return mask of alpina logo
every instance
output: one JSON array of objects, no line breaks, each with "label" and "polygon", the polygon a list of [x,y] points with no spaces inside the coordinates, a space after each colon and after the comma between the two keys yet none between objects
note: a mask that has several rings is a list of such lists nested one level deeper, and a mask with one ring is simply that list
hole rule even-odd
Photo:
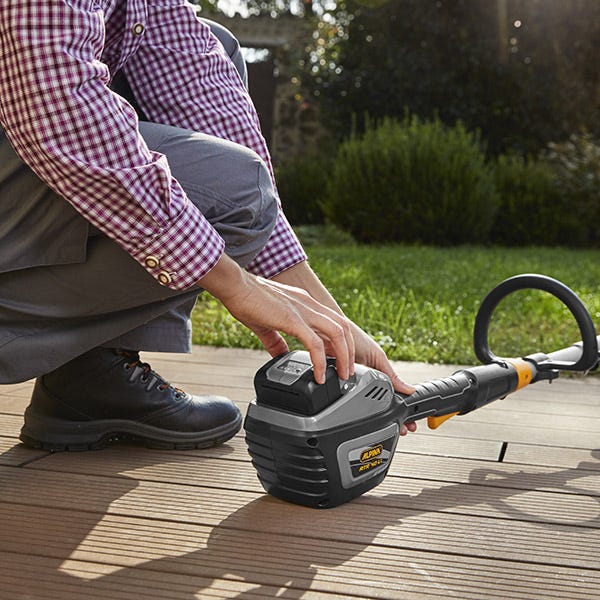
[{"label": "alpina logo", "polygon": [[360,458],[360,462],[367,462],[381,455],[383,451],[383,447],[382,444],[376,445],[378,446],[371,447],[367,449],[362,452]]}]

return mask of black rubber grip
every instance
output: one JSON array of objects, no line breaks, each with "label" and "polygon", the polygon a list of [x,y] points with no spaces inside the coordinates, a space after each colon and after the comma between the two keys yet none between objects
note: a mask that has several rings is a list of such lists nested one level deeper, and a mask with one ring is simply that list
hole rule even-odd
[{"label": "black rubber grip", "polygon": [[458,371],[450,377],[432,380],[416,386],[416,390],[412,395],[400,398],[406,408],[406,413],[403,417],[403,422],[418,420],[426,417],[446,415],[452,413],[466,414],[471,411],[503,397],[517,389],[518,383],[518,375],[516,370],[511,364],[500,364],[495,363]]},{"label": "black rubber grip", "polygon": [[404,398],[407,411],[404,421],[412,421],[431,416],[435,416],[458,412],[462,412],[472,402],[473,387],[476,383],[466,371],[460,371],[449,377],[441,379],[435,379],[415,386],[417,390],[411,395]]}]

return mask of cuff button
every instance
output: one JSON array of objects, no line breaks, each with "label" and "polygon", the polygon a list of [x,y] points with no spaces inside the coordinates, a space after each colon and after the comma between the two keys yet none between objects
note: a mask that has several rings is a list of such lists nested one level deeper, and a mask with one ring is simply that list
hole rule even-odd
[{"label": "cuff button", "polygon": [[160,262],[158,258],[154,256],[150,255],[145,258],[144,262],[146,266],[147,267],[151,269],[157,268],[159,266]]},{"label": "cuff button", "polygon": [[165,271],[161,271],[160,273],[159,271],[157,278],[160,284],[165,285],[167,285],[171,283],[172,279],[170,275],[170,274]]}]

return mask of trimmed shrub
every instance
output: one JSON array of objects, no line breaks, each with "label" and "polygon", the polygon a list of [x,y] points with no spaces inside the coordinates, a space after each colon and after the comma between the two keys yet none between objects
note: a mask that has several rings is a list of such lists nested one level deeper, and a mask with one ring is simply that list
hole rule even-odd
[{"label": "trimmed shrub", "polygon": [[553,245],[565,242],[577,229],[577,222],[569,212],[567,204],[556,189],[554,172],[547,164],[513,155],[499,156],[494,169],[496,186],[499,193],[500,203],[491,233],[491,242],[503,245]]},{"label": "trimmed shrub", "polygon": [[478,134],[469,133],[460,122],[451,128],[444,126],[439,119],[422,123],[415,117],[406,116],[402,122],[387,118],[377,125],[368,124],[364,135],[352,137],[340,145],[322,206],[323,213],[333,223],[350,232],[358,242],[402,242],[447,245],[487,241],[497,205],[493,176],[481,148]]},{"label": "trimmed shrub", "polygon": [[600,246],[600,144],[589,132],[577,135],[572,135],[567,141],[560,143],[550,143],[546,152],[542,153],[542,160],[554,170],[556,189],[568,206],[568,211],[571,216],[579,225],[576,239],[571,239],[572,245]]},{"label": "trimmed shrub", "polygon": [[294,225],[318,224],[323,223],[324,217],[319,203],[325,194],[330,166],[333,160],[332,154],[310,154],[292,159],[278,166],[276,170],[277,185],[283,208],[288,220]]}]

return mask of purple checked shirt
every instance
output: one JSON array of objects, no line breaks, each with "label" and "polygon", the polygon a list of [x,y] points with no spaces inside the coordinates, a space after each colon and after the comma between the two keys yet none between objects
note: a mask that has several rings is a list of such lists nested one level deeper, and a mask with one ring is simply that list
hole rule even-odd
[{"label": "purple checked shirt", "polygon": [[[18,154],[41,179],[72,204],[88,221],[114,240],[158,280],[176,291],[192,286],[216,264],[224,249],[224,242],[172,177],[165,156],[150,151],[138,132],[137,117],[132,107],[107,87],[114,73],[123,68],[149,120],[217,136],[252,148],[264,161],[273,175],[270,158],[253,105],[236,70],[221,45],[186,0],[0,0],[0,122]],[[307,258],[280,209],[277,224],[266,246],[247,268],[252,272],[269,278]],[[149,256],[160,256],[163,277],[144,261]]]}]

